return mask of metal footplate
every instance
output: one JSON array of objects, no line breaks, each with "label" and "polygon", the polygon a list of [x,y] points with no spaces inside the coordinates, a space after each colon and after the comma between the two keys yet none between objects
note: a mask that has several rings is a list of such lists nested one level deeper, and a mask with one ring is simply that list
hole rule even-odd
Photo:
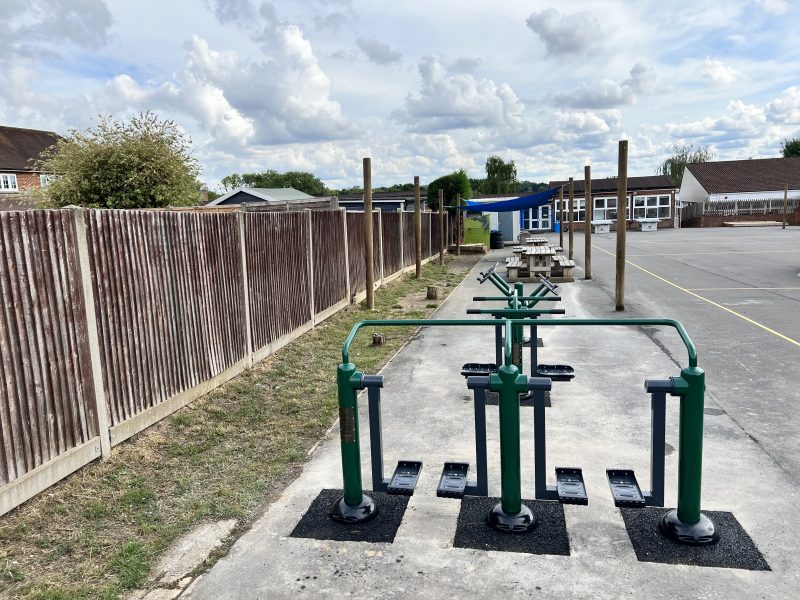
[{"label": "metal footplate", "polygon": [[455,498],[459,499],[463,498],[467,484],[467,477],[469,469],[469,463],[457,462],[445,462],[439,484],[437,488],[437,496],[447,498]]},{"label": "metal footplate", "polygon": [[570,381],[574,378],[575,374],[574,368],[568,365],[553,365],[539,364],[537,367],[537,375],[540,377],[548,377],[554,381]]},{"label": "metal footplate", "polygon": [[607,469],[607,475],[615,505],[617,507],[640,508],[645,507],[646,501],[637,481],[633,470]]},{"label": "metal footplate", "polygon": [[412,496],[414,492],[422,466],[422,462],[418,461],[406,461],[400,460],[387,486],[386,491],[391,494]]},{"label": "metal footplate", "polygon": [[588,505],[588,498],[581,468],[574,468],[558,467],[555,469],[556,475],[556,486],[559,502],[563,504],[569,504]]}]

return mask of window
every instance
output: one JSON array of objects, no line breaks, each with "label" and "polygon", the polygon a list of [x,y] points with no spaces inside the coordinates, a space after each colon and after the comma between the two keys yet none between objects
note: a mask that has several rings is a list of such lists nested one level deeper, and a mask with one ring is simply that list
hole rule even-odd
[{"label": "window", "polygon": [[0,192],[14,192],[18,191],[17,179],[15,174],[4,173],[0,173]]},{"label": "window", "polygon": [[[585,215],[584,198],[575,198],[573,201],[573,218],[575,222],[581,222],[585,220]],[[569,200],[564,198],[563,205],[563,215],[565,224],[569,222]],[[555,222],[559,221],[560,212],[562,209],[561,205],[562,203],[557,200],[555,202]]]},{"label": "window", "polygon": [[40,187],[43,189],[49,186],[51,182],[55,180],[55,175],[47,174],[41,174],[40,177]]},{"label": "window", "polygon": [[644,218],[651,219],[662,219],[669,218],[670,214],[670,196],[636,196],[634,199],[634,219],[640,219]]},{"label": "window", "polygon": [[593,220],[615,220],[617,217],[616,205],[617,207],[617,199],[615,196],[610,198],[594,198],[594,209]]}]

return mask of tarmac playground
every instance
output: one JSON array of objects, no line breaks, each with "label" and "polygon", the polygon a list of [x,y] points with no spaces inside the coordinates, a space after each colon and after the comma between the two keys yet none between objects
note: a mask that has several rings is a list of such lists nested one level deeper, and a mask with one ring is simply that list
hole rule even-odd
[{"label": "tarmac playground", "polygon": [[[800,436],[794,412],[799,396],[794,380],[800,362],[798,302],[798,246],[800,231],[787,229],[783,238],[761,232],[690,230],[628,235],[628,280],[630,301],[623,316],[613,310],[613,237],[595,240],[593,280],[585,282],[579,269],[574,283],[558,284],[567,318],[664,317],[681,319],[698,347],[698,366],[706,370],[702,495],[702,510],[715,520],[721,535],[717,545],[700,548],[679,546],[658,535],[657,523],[666,508],[619,508],[613,502],[606,469],[634,469],[642,488],[647,487],[650,469],[651,400],[644,388],[645,380],[677,376],[688,360],[675,330],[647,327],[539,327],[538,362],[569,364],[576,370],[572,382],[553,382],[547,414],[547,478],[554,483],[554,466],[581,467],[588,497],[587,506],[534,501],[533,407],[520,407],[522,497],[540,521],[531,533],[511,536],[487,528],[486,513],[501,493],[498,407],[486,406],[489,498],[468,496],[458,499],[436,497],[443,464],[448,461],[476,462],[473,396],[460,372],[464,362],[495,362],[494,329],[425,327],[383,369],[382,418],[384,468],[388,475],[400,459],[424,463],[413,496],[373,494],[381,512],[371,521],[351,528],[331,522],[326,513],[343,488],[339,426],[314,450],[304,470],[224,558],[186,590],[181,598],[411,597],[592,598],[799,598],[800,572],[797,456],[791,456]],[[497,294],[477,281],[478,274],[511,253],[509,248],[489,253],[434,314],[435,319],[464,319],[475,297]],[[678,399],[666,396],[665,507],[675,507],[678,464]],[[361,469],[365,490],[370,490],[370,436],[366,393],[359,398]],[[757,300],[734,308],[722,297],[724,289],[781,290],[781,306]],[[691,262],[704,259],[676,258],[693,241],[731,247],[697,273]],[[746,236],[763,235],[773,261],[765,263],[762,256],[736,256]],[[582,265],[583,249],[577,246],[574,258]],[[530,365],[528,348],[523,349],[523,365]]]}]

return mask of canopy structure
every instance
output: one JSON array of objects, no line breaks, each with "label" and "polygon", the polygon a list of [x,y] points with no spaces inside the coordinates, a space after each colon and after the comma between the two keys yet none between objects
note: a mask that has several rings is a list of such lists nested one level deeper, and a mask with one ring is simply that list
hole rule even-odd
[{"label": "canopy structure", "polygon": [[467,200],[466,205],[461,206],[462,210],[468,210],[488,212],[507,212],[535,208],[549,203],[552,198],[558,193],[559,188],[551,188],[543,192],[495,202],[482,202]]}]

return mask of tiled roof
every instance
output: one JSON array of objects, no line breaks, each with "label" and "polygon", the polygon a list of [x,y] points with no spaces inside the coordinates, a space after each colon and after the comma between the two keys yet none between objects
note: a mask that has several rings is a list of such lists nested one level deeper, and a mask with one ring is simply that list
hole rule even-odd
[{"label": "tiled roof", "polygon": [[0,126],[0,170],[11,171],[34,171],[33,162],[39,157],[40,153],[56,143],[60,136],[52,132],[12,127]]},{"label": "tiled roof", "polygon": [[[654,176],[628,177],[627,184],[628,192],[644,191],[649,190],[666,190],[676,189],[670,177],[665,175],[656,175]],[[592,195],[596,194],[617,193],[617,178],[591,179]],[[575,179],[573,183],[574,194],[584,194],[584,179]],[[552,181],[548,184],[550,188],[559,187],[568,185],[568,181]]]},{"label": "tiled roof", "polygon": [[800,157],[784,158],[752,159],[746,160],[722,161],[688,164],[687,168],[709,194],[770,191],[783,190],[787,183],[790,189],[800,189]]}]

